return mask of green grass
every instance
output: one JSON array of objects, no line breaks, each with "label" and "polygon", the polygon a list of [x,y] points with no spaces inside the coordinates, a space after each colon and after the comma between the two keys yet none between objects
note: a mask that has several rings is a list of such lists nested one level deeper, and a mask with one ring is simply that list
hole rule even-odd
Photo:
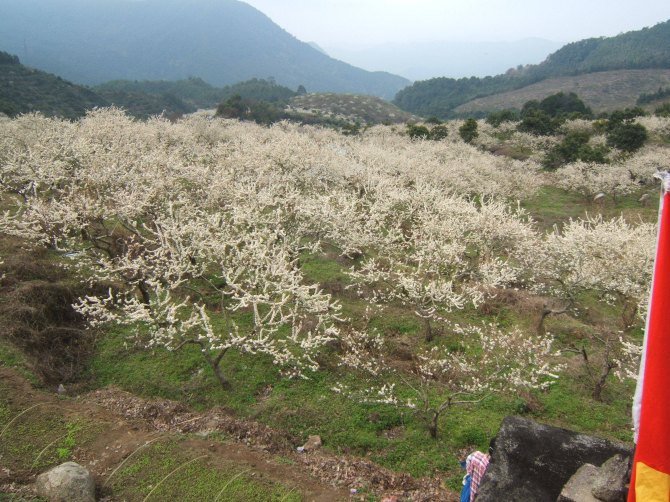
[{"label": "green grass", "polygon": [[[550,229],[555,225],[560,225],[569,219],[583,218],[600,214],[606,219],[622,216],[634,223],[641,221],[656,223],[658,213],[658,192],[653,189],[644,189],[628,195],[617,198],[616,202],[608,197],[603,205],[585,203],[584,198],[578,194],[554,187],[544,186],[535,197],[522,203],[522,207],[529,211],[533,218],[541,228]],[[639,199],[643,193],[651,193],[650,202],[647,207],[641,207]]]},{"label": "green grass", "polygon": [[298,490],[255,475],[252,467],[218,459],[209,454],[203,458],[201,454],[189,451],[178,439],[162,443],[154,443],[140,454],[131,462],[118,471],[106,487],[107,493],[117,499],[131,501],[151,500],[155,501],[166,500],[195,501],[210,500],[255,502],[278,501],[297,502],[303,499]]},{"label": "green grass", "polygon": [[[63,416],[63,409],[56,404],[44,404],[21,407],[12,406],[3,399],[0,403],[0,456],[3,461],[3,465],[11,470],[23,472],[39,472],[71,459],[74,449],[91,441],[100,429],[100,425],[83,419],[68,419]],[[8,389],[0,385],[0,391],[8,396]]]},{"label": "green grass", "polygon": [[0,338],[0,366],[5,366],[14,369],[22,376],[32,384],[36,386],[40,385],[40,380],[33,372],[26,358],[23,353],[6,340]]}]

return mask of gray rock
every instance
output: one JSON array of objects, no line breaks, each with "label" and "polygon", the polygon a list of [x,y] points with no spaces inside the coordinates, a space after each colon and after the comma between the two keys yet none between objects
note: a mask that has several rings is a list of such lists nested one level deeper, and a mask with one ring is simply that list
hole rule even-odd
[{"label": "gray rock", "polygon": [[598,475],[594,482],[592,492],[595,497],[604,502],[622,502],[626,500],[628,489],[628,482],[630,478],[630,458],[619,455],[615,455],[604,463],[599,470]]},{"label": "gray rock", "polygon": [[543,425],[521,417],[508,417],[504,419],[497,437],[492,458],[477,495],[477,502],[498,502],[502,500],[510,502],[555,502],[567,482],[582,465],[588,463],[598,466],[616,454],[620,454],[627,458],[632,457],[632,449],[625,445],[559,428]]},{"label": "gray rock", "polygon": [[592,487],[599,473],[599,468],[591,464],[583,464],[569,480],[558,497],[557,502],[600,502],[592,495]]},{"label": "gray rock", "polygon": [[92,477],[87,469],[74,462],[66,462],[38,476],[36,482],[37,495],[52,502],[95,502],[95,485]]},{"label": "gray rock", "polygon": [[305,452],[318,450],[322,447],[322,442],[320,436],[316,435],[309,436],[307,441],[302,447]]}]

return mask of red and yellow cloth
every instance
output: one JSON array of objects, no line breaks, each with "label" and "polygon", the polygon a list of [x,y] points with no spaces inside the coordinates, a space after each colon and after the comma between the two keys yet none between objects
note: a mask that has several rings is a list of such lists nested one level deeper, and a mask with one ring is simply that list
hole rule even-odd
[{"label": "red and yellow cloth", "polygon": [[670,502],[670,192],[670,174],[661,175],[664,186],[661,204],[657,250],[648,316],[640,372],[633,409],[636,439],[636,448],[633,466],[633,472],[627,502]]}]

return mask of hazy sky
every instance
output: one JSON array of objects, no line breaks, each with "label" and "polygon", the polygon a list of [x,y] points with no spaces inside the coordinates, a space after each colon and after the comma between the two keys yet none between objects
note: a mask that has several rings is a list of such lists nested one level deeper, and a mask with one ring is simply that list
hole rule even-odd
[{"label": "hazy sky", "polygon": [[634,30],[670,19],[670,0],[244,0],[268,16],[287,31],[304,41],[313,41],[322,46],[359,48],[391,42],[446,40],[509,41],[532,37],[538,37],[561,42],[567,42],[595,36],[611,36],[626,31]]}]

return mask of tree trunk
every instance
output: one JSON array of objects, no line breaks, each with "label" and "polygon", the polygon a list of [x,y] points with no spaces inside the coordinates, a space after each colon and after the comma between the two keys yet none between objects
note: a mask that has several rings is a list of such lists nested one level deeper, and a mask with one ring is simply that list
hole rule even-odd
[{"label": "tree trunk", "polygon": [[438,429],[439,411],[433,411],[431,420],[428,426],[429,431],[431,438],[436,439],[438,434]]},{"label": "tree trunk", "polygon": [[202,355],[210,366],[223,389],[228,391],[231,387],[231,383],[225,378],[221,369],[220,364],[228,348],[222,349],[216,357],[212,358],[206,351],[202,342],[195,340],[185,340],[174,350],[178,350],[186,344],[194,344],[200,346]]},{"label": "tree trunk", "polygon": [[141,293],[143,303],[148,306],[150,305],[151,301],[151,299],[149,291],[146,285],[143,281],[142,281],[138,283],[138,287]]},{"label": "tree trunk", "polygon": [[231,386],[230,382],[226,379],[222,372],[220,365],[222,359],[228,349],[224,348],[215,358],[211,358],[208,354],[204,354],[210,365],[213,371],[219,382],[224,390],[230,390]]},{"label": "tree trunk", "polygon": [[596,381],[592,395],[593,399],[599,402],[602,402],[602,392],[606,384],[607,378],[614,367],[612,363],[605,361],[602,372],[598,380]]},{"label": "tree trunk", "polygon": [[546,319],[549,315],[557,315],[562,314],[567,312],[567,308],[559,310],[555,310],[550,308],[545,304],[543,307],[541,314],[540,319],[537,326],[537,331],[538,335],[545,335],[546,333],[544,324]]},{"label": "tree trunk", "polygon": [[425,341],[429,343],[433,341],[434,337],[434,333],[430,322],[430,318],[426,317],[424,319],[424,325]]},{"label": "tree trunk", "polygon": [[230,382],[224,376],[219,365],[215,363],[210,363],[214,373],[223,389],[226,390],[230,390],[231,386]]}]

